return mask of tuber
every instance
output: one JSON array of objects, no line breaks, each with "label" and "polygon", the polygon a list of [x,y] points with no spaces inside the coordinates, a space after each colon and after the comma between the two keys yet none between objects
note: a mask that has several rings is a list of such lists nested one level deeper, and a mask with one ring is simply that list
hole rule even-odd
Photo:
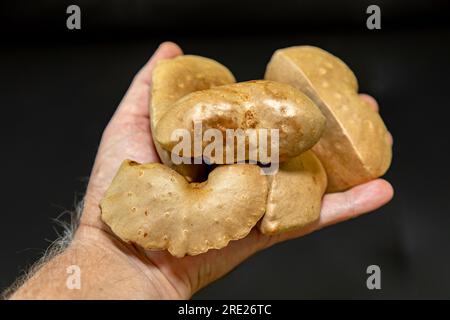
[{"label": "tuber", "polygon": [[327,183],[327,179],[325,171],[321,163],[312,151],[307,151],[298,156],[282,163],[277,173],[272,176],[268,176],[269,186],[269,191],[266,210],[265,214],[259,226],[260,231],[265,234],[273,235],[303,227],[317,220],[320,216],[322,197],[326,189]]},{"label": "tuber", "polygon": [[304,92],[314,101],[327,119],[326,127],[320,141],[314,146],[313,150],[324,166],[328,176],[328,185],[327,192],[334,192],[341,191],[376,178],[384,174],[390,166],[392,152],[387,130],[379,114],[372,109],[367,102],[361,99],[357,94],[358,86],[356,77],[346,64],[338,58],[319,48],[308,46],[299,46],[276,50],[267,67],[265,76],[267,80],[277,81],[289,84]]},{"label": "tuber", "polygon": [[[156,128],[155,140],[165,149],[171,151],[180,143],[179,137],[173,134],[178,129],[183,129],[189,132],[192,140],[195,134],[194,129],[195,124],[200,123],[203,131],[210,129],[217,129],[224,133],[227,129],[242,130],[254,129],[259,133],[261,129],[277,129],[279,137],[279,158],[275,161],[283,161],[296,156],[309,149],[320,139],[325,123],[325,118],[317,107],[308,97],[298,90],[288,85],[271,81],[258,80],[226,85],[191,93],[178,100],[160,120]],[[248,138],[245,142],[245,160],[250,158],[250,148]],[[224,139],[221,145],[225,153],[230,147]],[[215,158],[216,163],[227,163],[225,154],[223,158]],[[189,150],[189,154],[177,154],[183,157],[191,157],[193,151]],[[249,160],[260,161],[259,152],[255,152],[256,158]],[[206,141],[202,141],[203,152],[207,145]],[[236,155],[232,154],[232,162],[237,162]],[[237,146],[233,146],[234,153],[238,150]],[[270,149],[267,155],[270,159]],[[266,137],[271,138],[270,132]],[[220,137],[226,137],[225,133]]]},{"label": "tuber", "polygon": [[[184,55],[171,59],[159,60],[153,71],[152,78],[152,88],[150,106],[150,115],[152,132],[153,136],[157,124],[161,118],[172,106],[178,99],[192,92],[235,82],[234,76],[228,69],[219,63],[211,59],[198,56]],[[170,153],[162,149],[158,142],[154,141],[159,157],[163,163],[175,169],[189,181],[198,181],[203,174],[204,166],[191,164],[193,165],[186,164],[174,165],[171,160]]]},{"label": "tuber", "polygon": [[230,240],[236,240],[245,237],[264,214],[268,189],[266,176],[261,175],[258,166],[246,164],[219,166],[210,173],[207,181],[202,183],[190,183],[177,172],[159,163],[140,164],[126,159],[121,166],[100,204],[103,220],[119,238],[126,242],[135,243],[146,249],[161,250],[167,249],[173,256],[196,255],[211,249],[219,249],[226,246]]}]

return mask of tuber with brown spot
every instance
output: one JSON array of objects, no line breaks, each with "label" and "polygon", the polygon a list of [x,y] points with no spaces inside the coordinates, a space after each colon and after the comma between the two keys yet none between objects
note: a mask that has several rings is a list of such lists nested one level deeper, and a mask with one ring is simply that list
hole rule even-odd
[{"label": "tuber with brown spot", "polygon": [[[283,161],[296,156],[312,147],[320,139],[325,123],[325,118],[317,107],[308,97],[298,90],[288,85],[271,81],[258,80],[215,87],[207,90],[197,91],[183,97],[174,104],[169,111],[164,114],[157,124],[155,138],[161,147],[171,152],[179,142],[179,137],[172,135],[176,129],[186,129],[190,134],[192,142],[194,138],[194,124],[201,124],[203,132],[209,129],[219,129],[222,133],[222,142],[223,158],[217,158],[211,163],[226,163],[226,153],[229,147],[226,142],[226,129],[243,130],[253,129],[257,131],[261,129],[268,129],[268,140],[271,140],[270,129],[277,129],[279,136],[279,161]],[[255,152],[256,158],[250,158],[248,150],[252,148],[257,149],[259,145],[249,146],[249,139],[245,139],[245,159],[260,161],[259,152]],[[234,154],[230,157],[237,163],[236,153],[238,149],[236,140],[234,140]],[[208,146],[209,141],[203,140],[202,151]],[[192,157],[192,151],[188,154],[177,154],[183,157]],[[266,155],[270,158],[270,147]]]}]

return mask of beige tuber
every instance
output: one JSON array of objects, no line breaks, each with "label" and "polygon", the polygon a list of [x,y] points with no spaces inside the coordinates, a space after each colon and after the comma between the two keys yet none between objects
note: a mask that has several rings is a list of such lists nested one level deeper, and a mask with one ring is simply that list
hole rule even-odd
[{"label": "beige tuber", "polygon": [[[188,55],[184,55],[172,59],[168,59],[159,61],[153,70],[152,81],[152,88],[150,106],[150,114],[152,134],[155,135],[155,129],[158,123],[164,114],[171,109],[174,103],[185,95],[199,90],[203,90],[218,86],[235,82],[234,76],[227,68],[214,60],[203,57]],[[203,176],[205,169],[203,165],[186,164],[174,165],[171,160],[170,153],[161,148],[158,142],[154,141],[159,156],[162,162],[182,174],[189,181],[196,181]]]},{"label": "beige tuber", "polygon": [[260,174],[259,166],[242,164],[219,166],[210,173],[207,181],[202,183],[189,183],[177,172],[161,164],[140,164],[128,160],[123,163],[100,204],[103,221],[108,224],[113,232],[124,241],[135,243],[146,249],[160,250],[167,249],[173,256],[196,255],[214,249],[219,249],[226,246],[230,240],[236,240],[245,237],[260,219],[265,211],[268,188],[266,177]]},{"label": "beige tuber", "polygon": [[314,146],[313,150],[325,167],[328,177],[328,192],[341,191],[376,178],[384,174],[390,166],[392,152],[387,130],[379,114],[375,111],[363,100],[357,94],[358,86],[356,77],[343,61],[323,50],[315,47],[305,46],[299,46],[279,50],[275,52],[267,68],[265,78],[269,80],[277,81],[289,84],[304,92],[316,103],[327,120],[326,128],[320,141]]},{"label": "beige tuber", "polygon": [[283,163],[276,174],[272,176],[268,176],[269,184],[269,190],[266,211],[260,224],[259,228],[262,233],[272,235],[281,233],[303,227],[315,221],[319,218],[321,209],[322,198],[327,186],[327,177],[324,169],[321,163],[312,151],[307,151],[302,154]]},{"label": "beige tuber", "polygon": [[[290,158],[294,157],[311,148],[320,139],[325,123],[325,118],[317,107],[308,97],[298,90],[288,85],[271,81],[251,81],[215,87],[207,90],[197,91],[185,96],[176,102],[160,120],[156,128],[155,139],[162,148],[171,151],[180,142],[178,137],[172,134],[178,129],[184,129],[188,131],[193,142],[194,136],[194,123],[201,123],[203,132],[209,129],[221,130],[223,139],[221,146],[224,154],[223,158],[218,158],[215,163],[230,163],[225,161],[228,146],[225,140],[227,129],[254,129],[259,133],[261,129],[267,129],[269,141],[271,139],[270,130],[277,129],[279,136],[279,161],[285,161]],[[245,140],[245,150],[252,148],[257,149],[260,145],[249,147],[249,139]],[[256,158],[251,160],[260,161],[259,152],[255,152]],[[178,154],[183,157],[193,157],[192,153],[188,154]],[[236,143],[235,139],[233,148],[234,154],[238,149]],[[231,155],[233,162],[237,162],[236,154]],[[202,152],[209,143],[203,141]],[[248,151],[243,160],[251,158]],[[270,158],[270,149],[267,155]]]}]

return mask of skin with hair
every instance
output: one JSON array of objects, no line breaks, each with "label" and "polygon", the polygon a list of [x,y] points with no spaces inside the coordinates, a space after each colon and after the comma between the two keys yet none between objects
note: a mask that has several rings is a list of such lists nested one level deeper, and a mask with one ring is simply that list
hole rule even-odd
[{"label": "skin with hair", "polygon": [[[230,243],[227,247],[219,250],[211,250],[201,255],[177,258],[165,251],[147,251],[132,245],[123,243],[115,237],[101,219],[99,203],[124,159],[132,159],[141,163],[159,162],[152,140],[148,107],[152,82],[152,71],[156,62],[162,59],[172,58],[182,54],[181,48],[172,43],[164,43],[158,49],[152,58],[138,73],[104,132],[92,171],[86,195],[84,208],[79,227],[70,246],[64,251],[45,264],[11,296],[15,299],[187,299],[200,289],[226,274],[250,256],[279,242],[300,237],[330,225],[353,218],[376,209],[388,202],[393,197],[393,189],[386,180],[377,179],[352,188],[344,192],[324,195],[319,219],[305,227],[274,236],[263,235],[254,227],[247,237]],[[67,276],[66,267],[75,264],[81,267],[82,273],[82,284],[80,290],[69,290],[66,285]],[[365,97],[372,107],[377,108],[372,99]]]}]

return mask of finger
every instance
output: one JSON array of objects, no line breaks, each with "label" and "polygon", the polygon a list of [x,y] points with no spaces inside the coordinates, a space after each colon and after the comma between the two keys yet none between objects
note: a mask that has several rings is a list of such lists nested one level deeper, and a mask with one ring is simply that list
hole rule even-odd
[{"label": "finger", "polygon": [[320,222],[319,227],[323,227],[356,217],[362,214],[370,212],[384,205],[392,199],[393,195],[393,188],[390,183],[383,179],[377,179],[355,187],[345,192],[329,194],[324,197]]},{"label": "finger", "polygon": [[360,98],[369,104],[374,110],[374,111],[379,112],[379,107],[378,103],[375,98],[367,94],[359,94]]},{"label": "finger", "polygon": [[302,236],[327,226],[335,224],[346,220],[351,219],[372,211],[384,205],[392,199],[394,191],[390,183],[382,179],[376,179],[343,192],[330,194],[325,195],[323,199],[322,208],[319,220],[302,229],[282,234],[272,241],[274,243]]},{"label": "finger", "polygon": [[[258,251],[279,242],[298,237],[317,230],[326,226],[356,217],[362,214],[376,209],[388,202],[393,197],[393,190],[391,185],[386,180],[378,179],[353,188],[345,192],[325,195],[321,215],[318,221],[302,229],[282,234],[278,236],[267,236],[260,233],[257,228],[253,228],[248,236],[238,241],[231,241],[228,246],[219,250],[210,250],[206,253],[195,257],[186,257],[182,259],[185,266],[186,273],[190,279],[191,288],[194,292],[227,273],[240,263]],[[206,274],[202,272],[204,264],[209,265],[215,265]]]},{"label": "finger", "polygon": [[[379,105],[375,98],[367,94],[359,94],[360,98],[368,103],[374,111],[379,112]],[[391,146],[393,143],[393,138],[391,133],[389,131],[388,134],[388,141]]]},{"label": "finger", "polygon": [[393,137],[391,133],[389,132],[388,131],[388,136],[387,137],[388,141],[391,146],[393,145]]},{"label": "finger", "polygon": [[139,83],[142,82],[149,86],[151,85],[152,72],[154,68],[156,63],[160,60],[165,59],[170,59],[183,54],[182,49],[176,44],[172,42],[167,41],[162,43],[155,52],[148,62],[142,68],[138,73],[135,78],[133,82]]},{"label": "finger", "polygon": [[163,59],[170,59],[183,54],[181,48],[176,44],[172,42],[163,42],[158,48],[150,59],[135,76],[116,113],[116,115],[121,116],[125,115],[142,116],[148,117],[149,113],[148,104],[151,87],[152,72],[157,62]]}]

